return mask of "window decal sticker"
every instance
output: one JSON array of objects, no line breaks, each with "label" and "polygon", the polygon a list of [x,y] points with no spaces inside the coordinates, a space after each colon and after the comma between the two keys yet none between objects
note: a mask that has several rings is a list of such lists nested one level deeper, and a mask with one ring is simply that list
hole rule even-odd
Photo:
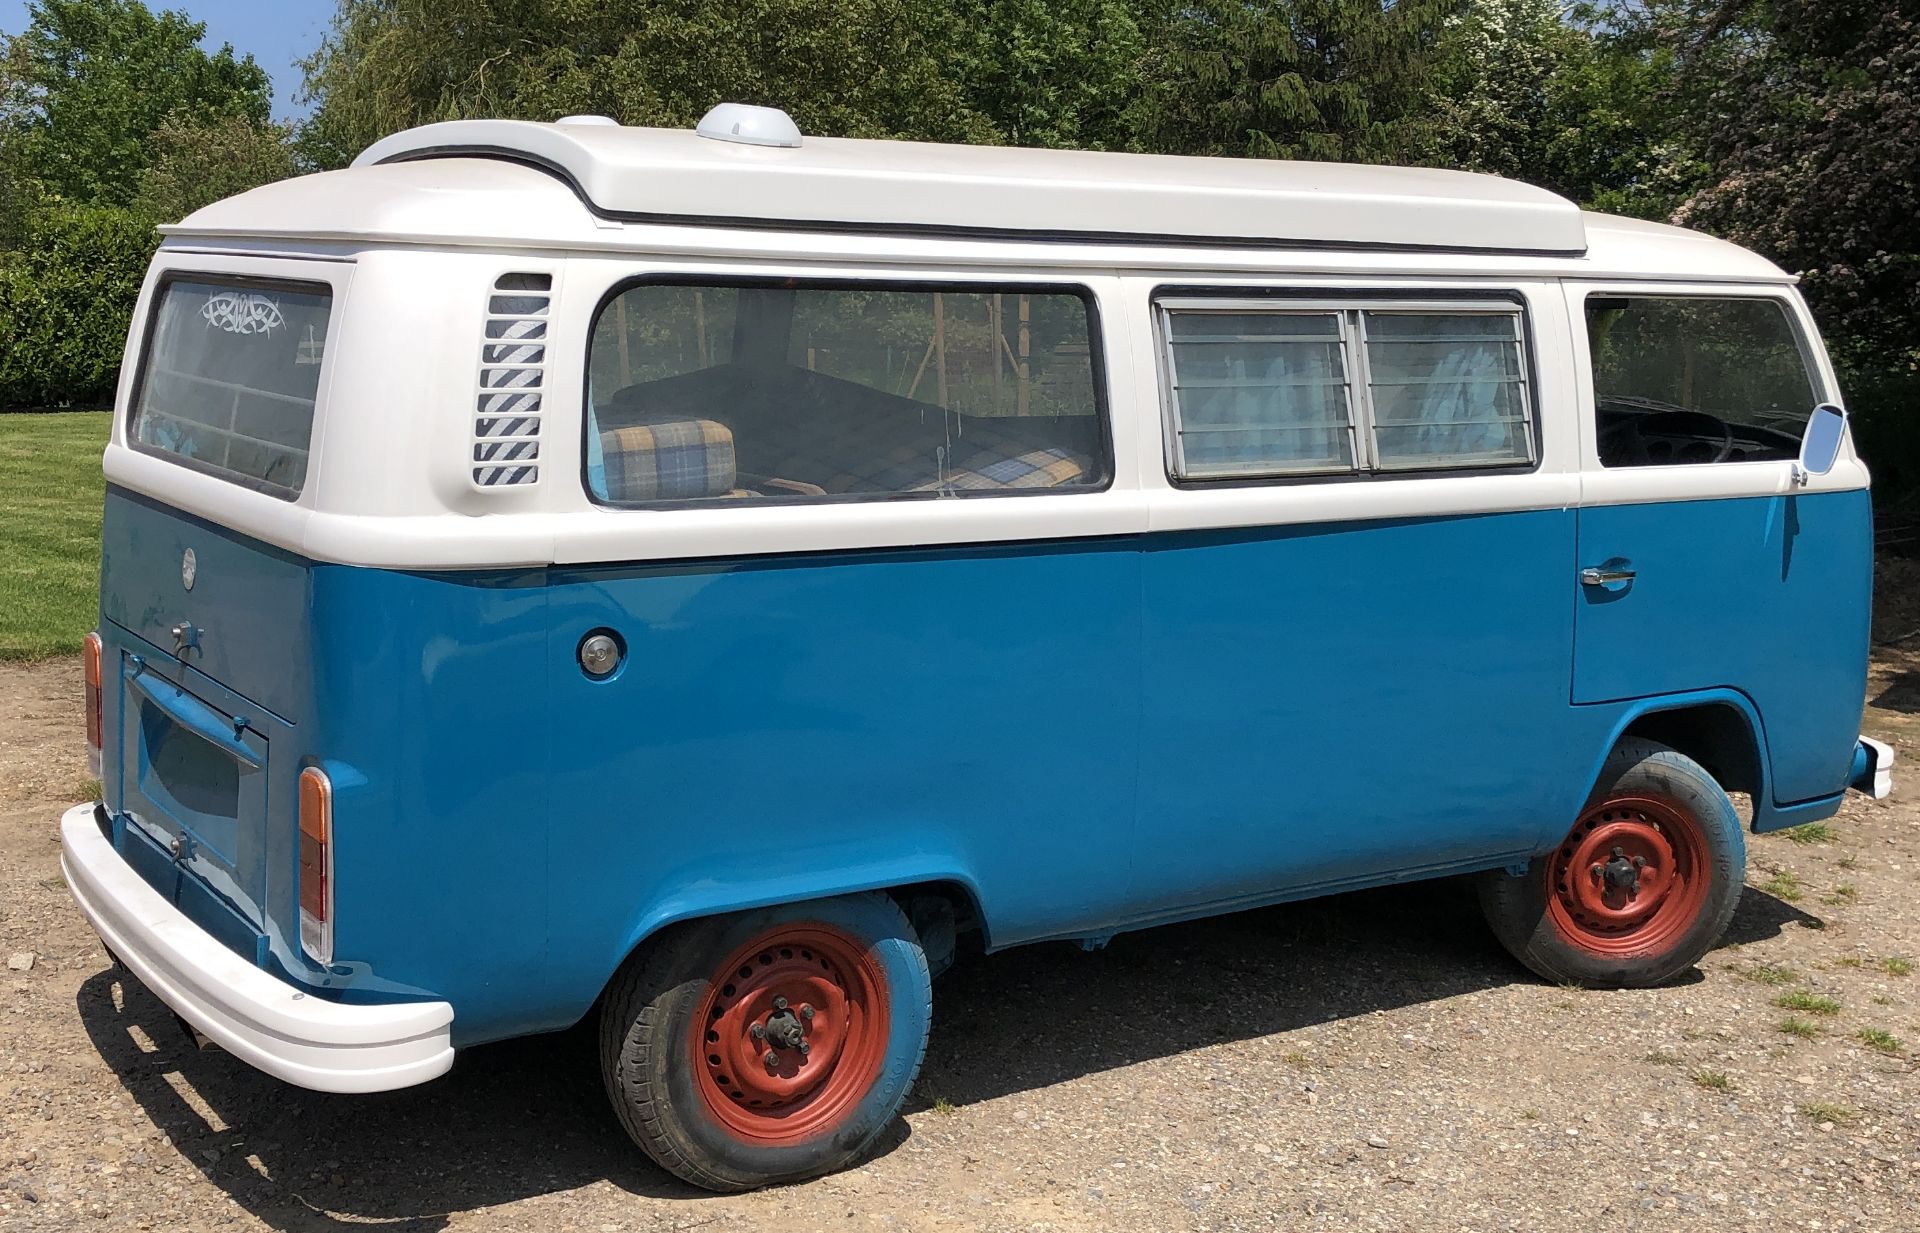
[{"label": "window decal sticker", "polygon": [[210,326],[232,334],[245,335],[270,334],[286,322],[278,303],[266,296],[246,291],[228,291],[209,297],[200,313]]}]

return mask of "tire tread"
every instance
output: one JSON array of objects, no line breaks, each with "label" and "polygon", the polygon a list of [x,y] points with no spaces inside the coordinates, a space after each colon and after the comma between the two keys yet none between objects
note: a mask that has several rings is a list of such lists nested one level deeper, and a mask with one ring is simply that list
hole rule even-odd
[{"label": "tire tread", "polygon": [[[1548,980],[1594,987],[1649,987],[1670,981],[1697,963],[1702,952],[1723,934],[1737,908],[1744,879],[1745,837],[1720,785],[1694,760],[1662,744],[1638,738],[1624,738],[1615,746],[1602,766],[1594,791],[1583,812],[1632,770],[1653,767],[1699,790],[1717,794],[1733,821],[1728,843],[1720,846],[1713,873],[1729,887],[1714,907],[1709,927],[1699,932],[1705,945],[1680,948],[1654,962],[1654,957],[1622,963],[1618,971],[1601,975],[1592,964],[1577,966],[1579,959],[1543,927],[1531,882],[1539,876],[1539,856],[1519,878],[1497,869],[1481,876],[1478,889],[1483,912],[1498,940],[1520,962]],[[1711,819],[1702,819],[1703,829],[1714,830]],[[1726,868],[1718,867],[1720,858],[1725,858]],[[1709,833],[1709,849],[1716,848]]]},{"label": "tire tread", "polygon": [[[605,1089],[621,1125],[638,1146],[662,1168],[697,1187],[720,1193],[741,1193],[768,1184],[766,1178],[725,1172],[689,1155],[668,1131],[667,1124],[676,1112],[653,1056],[654,1044],[670,1026],[669,999],[702,968],[704,935],[698,926],[711,920],[676,925],[641,947],[621,968],[605,992],[599,1028],[600,1061]],[[917,1080],[925,1059],[927,1034],[921,1031],[907,1079],[895,1109],[841,1159],[829,1161],[809,1173],[783,1177],[778,1181],[793,1181],[840,1167],[867,1149],[892,1122]],[[932,976],[922,948],[916,942],[907,948],[915,988],[903,991],[930,1005]],[[893,937],[912,940],[916,934],[896,901],[883,893],[868,893],[891,909]]]}]

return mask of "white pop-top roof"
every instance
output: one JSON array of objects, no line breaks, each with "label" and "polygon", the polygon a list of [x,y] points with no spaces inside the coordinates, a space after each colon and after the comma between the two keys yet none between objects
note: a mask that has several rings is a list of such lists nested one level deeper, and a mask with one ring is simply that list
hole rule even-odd
[{"label": "white pop-top roof", "polygon": [[558,125],[506,120],[449,121],[409,130],[378,141],[355,160],[354,168],[418,159],[480,154],[532,163],[566,179],[598,216],[624,221],[1030,238],[1249,246],[1364,247],[1578,256],[1589,246],[1578,207],[1550,192],[1498,177],[1438,169],[1070,151],[806,137],[796,145],[751,144],[678,130],[625,127],[580,117]]}]

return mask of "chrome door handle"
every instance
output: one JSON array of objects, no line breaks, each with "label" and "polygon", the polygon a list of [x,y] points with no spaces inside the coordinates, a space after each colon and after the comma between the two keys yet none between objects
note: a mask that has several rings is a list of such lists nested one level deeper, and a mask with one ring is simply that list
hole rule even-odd
[{"label": "chrome door handle", "polygon": [[1581,570],[1579,576],[1581,583],[1586,586],[1602,586],[1615,583],[1630,582],[1636,578],[1636,570],[1621,568],[1587,567]]}]

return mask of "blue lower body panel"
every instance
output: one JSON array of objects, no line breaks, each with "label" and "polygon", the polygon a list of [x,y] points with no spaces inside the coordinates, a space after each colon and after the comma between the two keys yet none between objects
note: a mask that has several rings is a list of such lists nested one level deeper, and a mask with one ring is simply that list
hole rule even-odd
[{"label": "blue lower body panel", "polygon": [[[1856,726],[1834,699],[1856,685],[1865,648],[1858,587],[1834,585],[1836,643],[1813,668],[1775,665],[1774,647],[1805,640],[1793,631],[1722,637],[1741,657],[1697,656],[1708,679],[1687,679],[1675,654],[1635,693],[1608,638],[1628,636],[1621,606],[1595,626],[1574,576],[1593,511],[1563,511],[766,559],[436,575],[308,564],[310,656],[273,749],[276,772],[317,761],[335,784],[336,965],[290,973],[334,1000],[448,999],[456,1045],[568,1025],[587,1011],[633,944],[676,918],[921,881],[953,884],[977,903],[992,946],[1115,930],[1261,902],[1524,860],[1566,833],[1613,738],[1656,692],[1750,686],[1772,740],[1762,747],[1817,812],[1843,788]],[[1681,539],[1740,533],[1752,513],[1682,506],[1643,526],[1625,514],[1611,522]],[[1795,572],[1856,520],[1810,503],[1796,513]],[[576,659],[582,638],[614,630],[626,655],[611,677],[590,679]],[[1764,589],[1739,592],[1749,624],[1818,616],[1801,592],[1773,607]],[[271,847],[266,901],[291,902],[291,841]],[[1812,711],[1794,708],[1794,687],[1821,691]]]}]

